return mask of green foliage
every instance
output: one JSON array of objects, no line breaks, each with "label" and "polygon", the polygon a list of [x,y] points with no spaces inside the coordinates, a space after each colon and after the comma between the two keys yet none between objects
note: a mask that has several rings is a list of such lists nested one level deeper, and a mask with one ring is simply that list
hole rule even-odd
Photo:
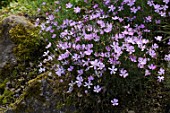
[{"label": "green foliage", "polygon": [[[168,43],[169,40],[170,42],[170,22],[169,21],[165,22],[166,23],[160,25],[159,27],[161,28],[155,32],[161,34],[162,34],[166,37],[163,39],[162,38],[161,44],[160,42],[161,46],[165,46],[165,50],[164,48],[163,53],[169,51],[170,53],[169,49],[170,51],[170,47],[167,47],[169,46],[164,43]],[[169,77],[170,73],[170,61],[166,66],[167,75],[166,77],[166,81],[164,82],[164,86],[162,87],[164,87],[162,92],[163,92],[165,96],[164,99],[164,104],[166,105],[165,109],[166,109],[166,112],[170,112],[168,111],[167,110],[169,110],[170,104],[170,99],[169,101],[170,95],[170,75]]]},{"label": "green foliage", "polygon": [[[8,6],[9,7],[3,7],[0,11],[0,20],[7,16],[11,14],[13,14],[25,16],[31,19],[35,19],[36,17],[40,15],[41,17],[41,14],[37,13],[37,9],[40,8],[42,8],[43,11],[48,11],[46,10],[50,9],[50,5],[53,3],[54,5],[54,0],[20,0],[14,1],[16,0],[11,0],[11,1]],[[42,2],[46,2],[47,7],[44,7],[42,4]]]},{"label": "green foliage", "polygon": [[1,0],[0,3],[0,9],[3,7],[5,7],[11,3],[9,2],[15,1],[13,0]]},{"label": "green foliage", "polygon": [[160,25],[160,29],[155,32],[160,33],[161,33],[165,35],[166,38],[163,39],[162,42],[168,42],[170,38],[170,23],[165,23],[165,25]]},{"label": "green foliage", "polygon": [[[37,14],[37,10],[38,8],[42,8],[43,6],[42,3],[45,2],[47,6],[48,6],[53,3],[53,5],[55,0],[18,0],[18,5],[21,5],[26,8],[25,9],[24,11],[20,11],[29,15],[36,15]],[[42,10],[46,11],[44,10],[49,9],[49,7],[44,7],[45,8]]]},{"label": "green foliage", "polygon": [[[96,95],[93,91],[86,94],[85,93],[83,89],[81,90],[75,87],[74,88],[74,95],[68,94],[67,98],[65,98],[65,104],[68,105],[75,105],[79,112],[82,113],[88,113],[86,112],[95,113],[119,113],[119,112],[123,113],[127,113],[127,110],[132,110],[138,113],[146,113],[151,112],[155,109],[154,113],[160,112],[162,113],[162,107],[164,106],[160,106],[158,105],[162,105],[162,99],[160,96],[164,94],[161,91],[162,87],[163,86],[156,82],[154,77],[153,76],[147,77],[143,77],[143,73],[136,68],[134,68],[131,64],[131,70],[129,78],[124,79],[116,75],[112,76],[108,75],[105,74],[105,77],[98,81],[100,84],[105,85],[104,90],[101,94]],[[116,97],[120,100],[119,106],[114,107],[110,105],[112,97]],[[157,106],[157,109],[154,108]]]}]

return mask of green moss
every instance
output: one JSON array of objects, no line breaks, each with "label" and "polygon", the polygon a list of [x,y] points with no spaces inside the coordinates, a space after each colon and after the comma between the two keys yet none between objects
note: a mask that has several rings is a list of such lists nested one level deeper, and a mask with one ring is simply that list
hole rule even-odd
[{"label": "green moss", "polygon": [[39,34],[39,29],[37,28],[29,28],[22,25],[18,25],[16,26],[9,31],[12,41],[17,45],[14,49],[14,53],[16,56],[18,61],[22,61],[20,62],[27,61],[31,61],[35,60],[39,57],[40,57],[41,54],[40,54],[42,49],[40,49],[41,45],[41,40]]},{"label": "green moss", "polygon": [[10,102],[11,99],[14,100],[12,99],[13,97],[12,98],[13,92],[9,90],[5,89],[3,95],[0,95],[0,103],[4,104],[8,104],[6,103]]},{"label": "green moss", "polygon": [[5,80],[1,83],[0,84],[0,94],[3,94],[4,90],[5,90],[6,84],[8,81],[7,79]]}]

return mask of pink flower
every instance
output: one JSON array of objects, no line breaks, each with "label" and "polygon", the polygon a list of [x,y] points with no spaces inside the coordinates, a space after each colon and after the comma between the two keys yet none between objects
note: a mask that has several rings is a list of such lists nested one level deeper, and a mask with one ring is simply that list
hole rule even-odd
[{"label": "pink flower", "polygon": [[76,82],[78,87],[81,87],[83,80],[82,76],[77,76],[76,78]]},{"label": "pink flower", "polygon": [[170,38],[169,41],[167,44],[170,45]]},{"label": "pink flower", "polygon": [[47,49],[51,47],[52,43],[50,41],[49,43],[45,48]]},{"label": "pink flower", "polygon": [[97,93],[99,93],[100,92],[102,88],[98,85],[96,86],[94,86],[94,90],[93,91]]},{"label": "pink flower", "polygon": [[73,5],[71,3],[67,3],[66,6],[66,8],[71,8]]},{"label": "pink flower", "polygon": [[151,49],[150,50],[149,48],[148,53],[152,58],[155,58],[156,57],[156,53],[155,50]]},{"label": "pink flower", "polygon": [[160,70],[158,72],[159,75],[161,75],[165,74],[165,70],[162,68],[160,68]]},{"label": "pink flower", "polygon": [[155,70],[156,69],[156,65],[152,64],[148,65],[148,68],[152,70]]},{"label": "pink flower", "polygon": [[107,8],[109,8],[109,12],[115,12],[113,11],[117,8],[112,5],[111,5]]},{"label": "pink flower", "polygon": [[155,20],[156,25],[157,24],[160,24],[161,22],[161,20]]},{"label": "pink flower", "polygon": [[99,24],[101,28],[104,28],[106,26],[104,22],[105,21],[99,20],[98,19],[97,24]]},{"label": "pink flower", "polygon": [[87,56],[92,55],[90,54],[94,51],[90,49],[89,49],[83,53],[85,53],[85,55],[89,55]]},{"label": "pink flower", "polygon": [[133,62],[137,62],[137,59],[136,61],[137,57],[136,56],[130,55],[129,59]]},{"label": "pink flower", "polygon": [[146,18],[145,16],[145,21],[147,22],[151,22],[152,21],[152,17],[151,16],[147,16]]},{"label": "pink flower", "polygon": [[59,77],[63,74],[65,74],[65,70],[62,66],[58,66],[58,69],[55,71],[56,75],[60,76]]},{"label": "pink flower", "polygon": [[170,1],[168,0],[163,0],[164,3],[168,4]]},{"label": "pink flower", "polygon": [[144,66],[147,62],[147,59],[145,58],[139,57],[138,60],[139,64],[138,62],[138,67],[140,68],[144,68]]},{"label": "pink flower", "polygon": [[152,46],[152,48],[156,50],[157,49],[159,48],[158,44],[154,43]]},{"label": "pink flower", "polygon": [[149,70],[145,70],[145,76],[151,75],[150,71]]},{"label": "pink flower", "polygon": [[84,39],[87,40],[92,40],[93,38],[93,34],[84,34]]},{"label": "pink flower", "polygon": [[137,8],[133,7],[129,9],[131,10],[131,12],[135,14],[138,10]]},{"label": "pink flower", "polygon": [[67,70],[71,72],[74,68],[73,66],[70,66]]},{"label": "pink flower", "polygon": [[74,10],[75,13],[80,13],[81,9],[80,7],[75,7]]},{"label": "pink flower", "polygon": [[53,16],[52,14],[48,16],[48,19],[51,21],[55,19],[54,14]]},{"label": "pink flower", "polygon": [[113,98],[115,99],[111,100],[111,102],[113,106],[117,106],[119,103],[118,104],[118,99]]},{"label": "pink flower", "polygon": [[93,76],[89,76],[88,79],[88,81],[90,81],[94,80],[94,77]]},{"label": "pink flower", "polygon": [[154,38],[158,41],[161,41],[162,40],[162,36],[158,36]]},{"label": "pink flower", "polygon": [[56,34],[54,34],[53,33],[52,38],[55,38],[56,36]]},{"label": "pink flower", "polygon": [[126,78],[128,75],[127,70],[123,69],[122,70],[121,68],[120,73],[119,75],[124,78]]},{"label": "pink flower", "polygon": [[92,87],[90,86],[94,85],[90,82],[92,81],[88,81],[87,83],[86,81],[84,87],[87,87],[88,89]]},{"label": "pink flower", "polygon": [[170,61],[170,54],[167,55],[166,54],[164,60],[166,61]]},{"label": "pink flower", "polygon": [[126,51],[130,53],[128,54],[131,54],[135,52],[135,50],[134,46],[129,46],[129,45],[126,47]]},{"label": "pink flower", "polygon": [[157,79],[158,77],[158,82],[162,82],[164,80],[164,76],[158,76]]},{"label": "pink flower", "polygon": [[136,0],[124,0],[123,2],[130,6],[133,6],[135,4]]},{"label": "pink flower", "polygon": [[42,5],[46,5],[46,2],[43,2]]},{"label": "pink flower", "polygon": [[96,58],[94,61],[90,61],[90,62],[92,66],[90,67],[94,67],[92,68],[97,69],[98,64],[98,60]]},{"label": "pink flower", "polygon": [[108,33],[112,31],[112,24],[110,23],[109,25],[107,22],[107,27],[103,30],[107,33]]},{"label": "pink flower", "polygon": [[117,68],[116,69],[114,65],[113,64],[111,69],[110,66],[108,69],[110,70],[110,74],[116,74]]}]

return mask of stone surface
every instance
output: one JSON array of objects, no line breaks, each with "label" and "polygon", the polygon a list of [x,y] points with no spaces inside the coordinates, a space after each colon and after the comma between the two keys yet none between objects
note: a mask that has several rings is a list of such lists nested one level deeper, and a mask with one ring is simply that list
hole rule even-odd
[{"label": "stone surface", "polygon": [[12,50],[15,45],[10,41],[10,42],[6,40],[4,42],[0,43],[0,69],[4,67],[7,63],[8,62],[10,62],[12,64],[16,64],[16,60],[13,54]]}]

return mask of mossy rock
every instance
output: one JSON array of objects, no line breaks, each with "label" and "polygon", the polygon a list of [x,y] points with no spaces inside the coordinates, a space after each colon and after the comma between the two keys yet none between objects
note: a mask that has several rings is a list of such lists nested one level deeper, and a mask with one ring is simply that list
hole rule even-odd
[{"label": "mossy rock", "polygon": [[17,112],[29,112],[33,111],[31,109],[31,107],[29,107],[29,110],[24,108],[27,106],[32,106],[30,105],[26,105],[25,101],[24,103],[25,99],[30,98],[32,99],[30,99],[31,103],[33,101],[32,98],[33,98],[35,99],[33,100],[38,99],[43,102],[44,102],[44,98],[43,97],[39,98],[40,95],[41,81],[47,74],[48,73],[43,73],[45,74],[42,74],[36,77],[36,78],[29,81],[28,80],[28,84],[22,94],[14,103],[10,104],[11,110]]},{"label": "mossy rock", "polygon": [[18,16],[12,15],[4,19],[0,25],[0,32],[1,30],[0,37],[0,77],[2,80],[2,76],[6,78],[6,76],[11,75],[13,69],[17,64],[17,68],[21,69],[22,66],[24,68],[21,70],[25,70],[25,67],[34,62],[38,60],[41,56],[44,50],[43,47],[43,42],[40,37],[39,34],[39,28],[35,27],[34,26],[31,22],[22,16]]},{"label": "mossy rock", "polygon": [[13,103],[9,106],[10,109],[5,112],[8,113],[62,113],[60,112],[67,113],[73,113],[75,112],[75,108],[72,106],[67,106],[63,103],[63,96],[61,93],[62,90],[60,86],[59,88],[59,80],[52,78],[54,77],[49,76],[48,72],[47,72],[37,76],[36,78],[29,81],[25,89],[20,97]]},{"label": "mossy rock", "polygon": [[[28,81],[35,78],[38,74],[38,69],[37,67],[38,65],[45,48],[43,41],[39,35],[39,28],[35,27],[34,26],[30,21],[23,17],[12,15],[3,20],[0,25],[0,64],[4,64],[0,66],[0,111],[1,113],[1,108],[7,107],[9,104],[15,102],[16,99],[20,97],[20,95],[24,94],[23,91],[27,85]],[[36,89],[39,87],[35,88]]]},{"label": "mossy rock", "polygon": [[[2,69],[8,62],[10,65],[14,65],[17,64],[16,55],[14,55],[13,49],[17,48],[15,46],[19,47],[19,45],[21,50],[22,49],[24,51],[29,52],[28,49],[29,49],[28,47],[26,51],[25,49],[26,47],[30,46],[30,49],[35,47],[34,46],[29,44],[31,43],[29,42],[36,43],[35,42],[37,43],[35,44],[39,43],[37,39],[38,39],[38,29],[34,28],[33,24],[25,18],[23,16],[19,16],[11,15],[3,20],[0,24],[0,69]],[[20,40],[21,35],[21,32],[25,32],[26,32],[26,33],[24,36],[22,33],[22,37],[26,37],[24,38],[22,38],[22,42],[21,41],[18,43],[15,42],[19,40]],[[20,45],[24,45],[27,41],[28,42],[30,43],[26,44],[29,46],[22,46]],[[31,40],[26,39],[27,36]],[[10,39],[14,39],[15,37],[15,40],[13,41]],[[27,33],[28,30],[24,30],[27,29],[29,29],[29,33],[28,31]],[[37,34],[36,36],[33,34]],[[26,57],[28,57],[27,54]],[[26,28],[24,29],[22,28]],[[34,42],[32,41],[34,40]],[[20,44],[22,43],[24,44]],[[20,57],[19,55],[18,57]],[[18,31],[19,30],[21,31]],[[10,32],[12,33],[9,33]],[[34,32],[36,33],[33,33]]]}]

